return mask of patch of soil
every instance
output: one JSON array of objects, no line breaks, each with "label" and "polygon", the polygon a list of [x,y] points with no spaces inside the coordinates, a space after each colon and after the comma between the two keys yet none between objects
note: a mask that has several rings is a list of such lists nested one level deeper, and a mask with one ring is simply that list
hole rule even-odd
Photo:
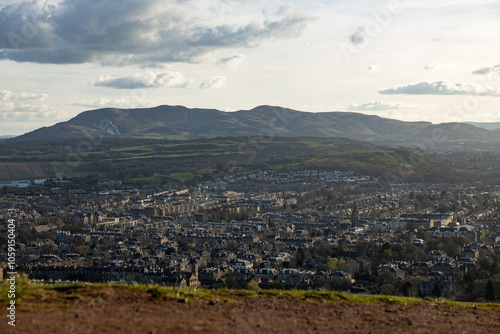
[{"label": "patch of soil", "polygon": [[[344,302],[332,303],[277,299],[262,297],[240,300],[236,303],[210,303],[198,301],[188,302],[184,300],[169,300],[162,297],[154,298],[148,293],[124,289],[102,288],[77,293],[68,293],[40,290],[29,300],[22,303],[16,311],[16,327],[9,326],[4,315],[0,325],[0,333],[74,334],[89,333],[274,333],[500,333],[500,312],[452,307],[426,302],[411,306],[388,304],[352,304]],[[6,313],[6,303],[1,306]]]}]

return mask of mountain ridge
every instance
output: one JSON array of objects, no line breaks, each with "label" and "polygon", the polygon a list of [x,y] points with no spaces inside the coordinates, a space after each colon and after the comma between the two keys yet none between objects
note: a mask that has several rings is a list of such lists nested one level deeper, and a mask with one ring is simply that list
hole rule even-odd
[{"label": "mountain ridge", "polygon": [[174,106],[162,105],[158,107],[129,109],[104,108],[85,111],[67,121],[41,128],[9,140],[16,142],[27,141],[113,137],[146,138],[188,140],[200,138],[230,137],[235,136],[292,137],[312,136],[317,137],[340,137],[377,143],[412,143],[432,140],[440,143],[444,141],[469,141],[493,143],[500,143],[500,132],[481,128],[465,123],[449,123],[433,124],[425,121],[409,122],[352,112],[333,111],[329,112],[306,112],[277,106],[261,105],[249,110],[240,110],[232,112],[226,112],[215,109],[189,108],[180,105]]}]

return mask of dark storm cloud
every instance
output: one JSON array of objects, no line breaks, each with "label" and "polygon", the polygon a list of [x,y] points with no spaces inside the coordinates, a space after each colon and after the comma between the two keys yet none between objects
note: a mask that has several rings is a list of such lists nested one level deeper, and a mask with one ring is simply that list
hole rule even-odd
[{"label": "dark storm cloud", "polygon": [[182,0],[163,1],[159,0],[79,0],[47,1],[37,0],[8,5],[0,7],[0,59],[8,59],[21,62],[54,63],[58,64],[94,62],[110,65],[127,65],[132,64],[180,62],[201,62],[204,56],[213,51],[235,47],[256,47],[263,39],[278,38],[292,38],[298,36],[312,19],[296,11],[279,12],[271,19],[266,18],[260,21],[244,22],[237,25],[209,23],[210,17],[199,7],[200,1]]}]

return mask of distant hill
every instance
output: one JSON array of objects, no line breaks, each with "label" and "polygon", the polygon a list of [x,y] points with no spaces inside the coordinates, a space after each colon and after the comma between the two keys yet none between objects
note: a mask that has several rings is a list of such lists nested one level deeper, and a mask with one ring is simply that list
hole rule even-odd
[{"label": "distant hill", "polygon": [[225,112],[213,109],[191,109],[181,106],[159,106],[154,108],[138,109],[125,109],[107,108],[83,112],[70,120],[48,127],[44,127],[10,140],[15,142],[28,141],[110,137],[167,139],[188,140],[202,138],[245,136],[280,137],[300,137],[304,136],[327,137],[343,137],[356,140],[380,143],[398,143],[405,144],[432,140],[440,142],[447,141],[467,141],[500,143],[500,132],[486,130],[466,123],[448,123],[434,125],[428,122],[406,122],[369,115],[347,112],[330,112],[314,113],[270,106],[260,106],[250,110],[242,110],[234,112]]},{"label": "distant hill", "polygon": [[481,128],[488,130],[500,130],[500,122],[465,122],[465,124],[467,124],[472,125],[476,127]]}]

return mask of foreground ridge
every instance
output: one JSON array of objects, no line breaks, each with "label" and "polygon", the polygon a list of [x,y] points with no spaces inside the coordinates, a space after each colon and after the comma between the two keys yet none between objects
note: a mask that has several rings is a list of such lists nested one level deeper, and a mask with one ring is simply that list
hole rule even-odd
[{"label": "foreground ridge", "polygon": [[[55,286],[29,286],[19,302],[23,309],[19,313],[16,331],[31,332],[36,328],[38,333],[51,333],[65,331],[83,333],[99,332],[112,333],[132,332],[167,333],[201,332],[210,333],[230,332],[253,333],[263,333],[272,331],[280,333],[312,333],[337,330],[359,333],[381,333],[389,331],[430,332],[447,332],[458,330],[470,333],[494,332],[500,328],[500,304],[485,304],[453,302],[441,299],[416,298],[378,295],[359,295],[338,292],[294,290],[235,290],[223,289],[215,290],[163,287],[155,285],[75,284]],[[0,328],[5,333],[6,323],[1,323]]]}]

